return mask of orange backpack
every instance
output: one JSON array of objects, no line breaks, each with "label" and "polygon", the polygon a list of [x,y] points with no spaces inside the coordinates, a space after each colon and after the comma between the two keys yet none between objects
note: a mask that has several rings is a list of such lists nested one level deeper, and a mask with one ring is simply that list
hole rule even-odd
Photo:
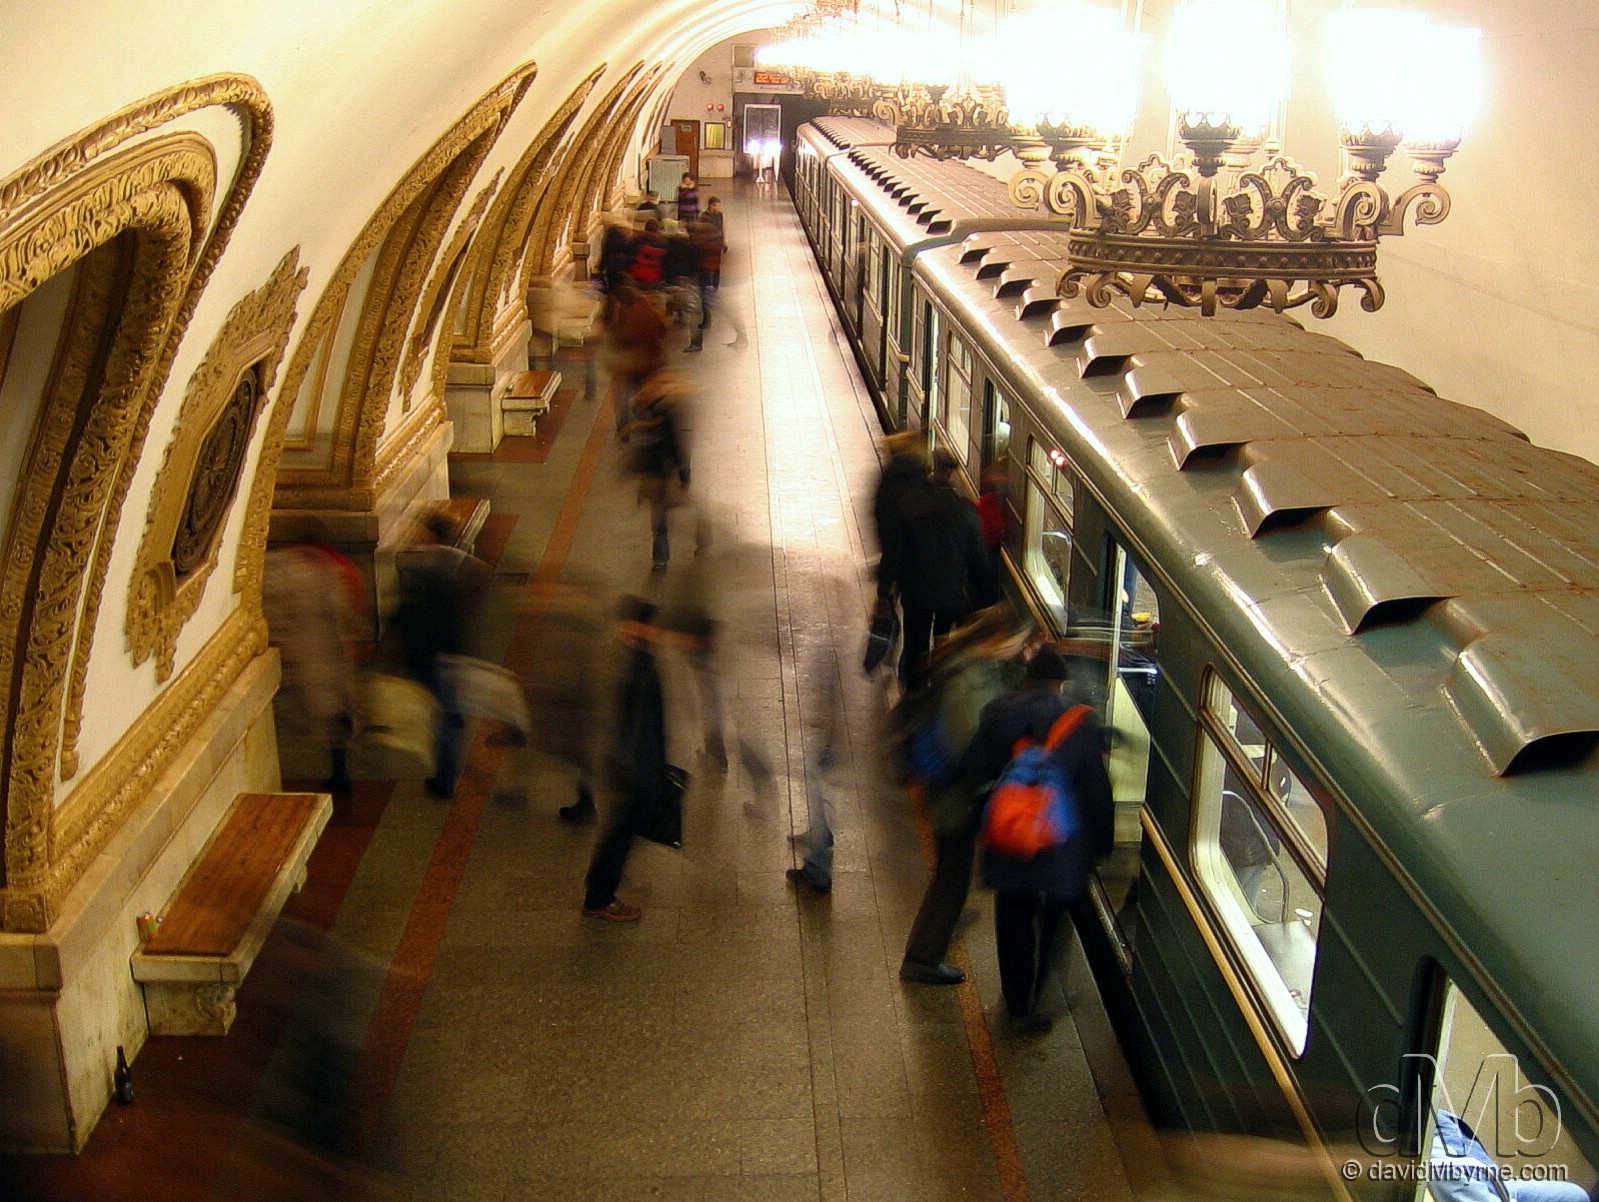
[{"label": "orange backpack", "polygon": [[1042,745],[1025,738],[1017,741],[1011,758],[992,789],[983,820],[983,841],[990,852],[1008,859],[1030,861],[1043,852],[1064,846],[1081,825],[1070,783],[1054,754],[1090,711],[1086,705],[1072,707],[1054,721]]}]

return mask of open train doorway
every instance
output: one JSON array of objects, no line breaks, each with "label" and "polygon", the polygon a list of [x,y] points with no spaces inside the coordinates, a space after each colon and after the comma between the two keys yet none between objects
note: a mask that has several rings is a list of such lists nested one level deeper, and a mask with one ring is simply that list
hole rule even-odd
[{"label": "open train doorway", "polygon": [[1150,720],[1160,670],[1158,637],[1160,624],[1159,599],[1145,574],[1121,545],[1112,543],[1105,612],[1108,624],[1102,636],[1106,655],[1097,663],[1102,674],[1095,683],[1107,736],[1107,761],[1115,803],[1115,841],[1112,855],[1098,867],[1091,889],[1091,900],[1124,972],[1130,972],[1136,936],[1137,890],[1142,844],[1142,812],[1147,796],[1151,747]]}]

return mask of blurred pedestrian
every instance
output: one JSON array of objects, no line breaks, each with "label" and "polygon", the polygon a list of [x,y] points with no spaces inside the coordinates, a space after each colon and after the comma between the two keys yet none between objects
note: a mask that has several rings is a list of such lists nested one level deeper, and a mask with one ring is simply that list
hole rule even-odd
[{"label": "blurred pedestrian", "polygon": [[649,507],[652,536],[652,570],[665,571],[670,559],[668,512],[680,505],[691,480],[685,422],[688,394],[687,381],[678,373],[662,369],[651,374],[638,388],[631,421],[624,432],[633,445],[629,468],[637,482],[639,502]]},{"label": "blurred pedestrian", "polygon": [[[1089,710],[1051,757],[1069,783],[1079,825],[1077,832],[1062,846],[1045,850],[1028,860],[1010,858],[986,847],[982,851],[983,883],[995,889],[995,933],[1002,992],[1012,1029],[1021,1032],[1046,1032],[1053,1025],[1050,1017],[1038,1009],[1041,986],[1056,962],[1060,928],[1069,908],[1085,895],[1094,862],[1112,851],[1114,831],[1114,800],[1104,757],[1104,730]],[[1019,739],[1043,744],[1055,722],[1071,708],[1061,694],[1069,667],[1059,652],[1045,645],[1027,664],[1022,688],[996,698],[983,708],[977,732],[958,769],[965,777],[992,785],[1007,765]]]},{"label": "blurred pedestrian", "polygon": [[828,649],[821,649],[812,661],[811,668],[802,681],[802,695],[810,698],[805,714],[804,758],[807,812],[807,830],[792,840],[804,852],[801,865],[786,870],[786,876],[796,889],[823,895],[830,893],[833,883],[834,839],[829,786],[832,768],[840,762],[844,751],[843,705],[836,656]]},{"label": "blurred pedestrian", "polygon": [[334,548],[320,543],[297,543],[270,549],[265,557],[262,603],[271,642],[279,649],[282,669],[281,695],[289,709],[309,720],[318,750],[326,755],[331,770],[323,785],[331,792],[345,794],[351,787],[346,756],[354,728],[357,649],[366,632],[365,585],[355,564]]},{"label": "blurred pedestrian", "polygon": [[667,242],[660,221],[649,218],[638,232],[633,243],[633,260],[629,271],[636,286],[644,292],[659,291],[665,287],[665,259],[667,251]]},{"label": "blurred pedestrian", "polygon": [[658,308],[639,293],[630,276],[622,275],[618,279],[602,311],[603,330],[599,358],[610,376],[617,438],[625,440],[635,395],[641,382],[664,365],[667,328]]},{"label": "blurred pedestrian", "polygon": [[880,554],[877,569],[877,608],[880,614],[891,616],[898,602],[898,576],[905,545],[904,522],[900,502],[905,493],[925,479],[928,468],[925,435],[915,431],[903,431],[888,436],[882,445],[889,458],[882,468],[873,496],[873,521]]},{"label": "blurred pedestrian", "polygon": [[596,843],[586,878],[582,915],[613,922],[636,922],[642,915],[639,907],[616,896],[642,815],[656,804],[660,791],[667,786],[667,712],[655,652],[673,639],[656,621],[657,606],[641,598],[627,595],[618,604],[616,634],[624,649],[613,747],[608,757],[612,804],[608,819]]},{"label": "blurred pedestrian", "polygon": [[433,694],[440,707],[433,775],[424,783],[431,794],[442,799],[453,798],[465,748],[465,716],[454,690],[451,674],[443,670],[440,656],[467,655],[469,618],[491,574],[488,565],[455,545],[458,532],[448,514],[435,510],[421,521],[414,544],[397,557],[401,598],[393,623],[405,648],[407,671]]},{"label": "blurred pedestrian", "polygon": [[670,235],[665,269],[669,286],[669,306],[675,314],[676,324],[688,326],[691,338],[684,352],[699,352],[702,348],[705,315],[700,278],[701,244],[687,229]]},{"label": "blurred pedestrian", "polygon": [[904,734],[908,740],[938,741],[931,760],[948,766],[911,762],[913,777],[920,777],[926,814],[935,842],[935,865],[906,944],[900,972],[901,980],[932,984],[959,984],[966,974],[946,961],[948,949],[968,895],[981,817],[979,798],[982,782],[960,772],[960,764],[977,731],[984,706],[1019,683],[1022,667],[1018,658],[1029,632],[1009,606],[995,605],[981,611],[951,633],[931,656],[927,693],[906,707],[903,719],[913,727]]},{"label": "blurred pedestrian", "polygon": [[606,224],[600,247],[598,273],[603,289],[608,295],[614,293],[623,277],[629,275],[634,257],[633,236],[631,227],[617,220],[611,220]]},{"label": "blurred pedestrian", "polygon": [[897,495],[895,545],[890,569],[892,586],[897,587],[903,616],[903,647],[900,665],[901,682],[907,690],[919,689],[924,682],[924,666],[933,638],[943,636],[975,609],[993,602],[995,590],[990,558],[975,505],[955,489],[952,478],[959,465],[953,455],[941,448],[934,453],[929,477],[911,482]]},{"label": "blurred pedestrian", "polygon": [[642,226],[645,221],[653,220],[658,222],[664,218],[658,194],[652,190],[646,190],[636,206],[635,211],[635,222]]},{"label": "blurred pedestrian", "polygon": [[660,625],[691,636],[684,658],[693,674],[705,755],[719,773],[729,769],[729,735],[758,795],[770,792],[775,778],[769,759],[750,738],[751,726],[737,713],[730,714],[724,696],[718,659],[726,623],[725,584],[736,576],[725,549],[726,538],[717,532],[713,517],[702,504],[694,512],[695,545],[693,555],[674,574],[661,604]]},{"label": "blurred pedestrian", "polygon": [[722,210],[720,197],[713,196],[708,199],[700,220],[713,229],[716,248],[714,260],[707,265],[709,278],[708,283],[711,288],[719,288],[722,259],[726,252],[725,214]]}]

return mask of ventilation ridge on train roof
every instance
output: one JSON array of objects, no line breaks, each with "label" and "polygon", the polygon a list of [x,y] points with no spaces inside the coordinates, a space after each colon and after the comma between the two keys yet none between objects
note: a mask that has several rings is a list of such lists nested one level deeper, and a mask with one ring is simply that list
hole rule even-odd
[{"label": "ventilation ridge on train roof", "polygon": [[[1244,532],[1252,542],[1315,520],[1323,537],[1304,544],[1306,569],[1318,580],[1349,638],[1395,622],[1431,621],[1456,649],[1439,687],[1496,774],[1558,768],[1599,748],[1599,526],[1592,518],[1592,497],[1599,493],[1599,466],[1532,446],[1520,430],[1484,411],[1450,402],[1402,369],[1365,359],[1337,340],[1266,313],[1228,314],[1200,321],[1180,311],[1134,307],[1118,299],[1105,309],[1055,295],[1046,341],[1068,351],[1079,377],[1113,377],[1122,420],[1156,416],[1168,421],[1172,470],[1180,472],[1228,455],[1238,472],[1233,494]],[[1017,239],[1004,232],[968,237],[957,259],[974,278],[999,280],[1023,258]]]}]

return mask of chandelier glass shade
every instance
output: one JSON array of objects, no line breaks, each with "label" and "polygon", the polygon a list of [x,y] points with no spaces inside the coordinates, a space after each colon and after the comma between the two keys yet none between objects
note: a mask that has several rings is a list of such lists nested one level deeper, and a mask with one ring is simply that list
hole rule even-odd
[{"label": "chandelier glass shade", "polygon": [[[1037,126],[1038,141],[1009,185],[1016,205],[1046,211],[1070,226],[1066,266],[1057,285],[1061,294],[1103,307],[1119,294],[1137,305],[1149,300],[1199,308],[1202,314],[1267,305],[1278,312],[1306,305],[1317,318],[1334,314],[1343,288],[1356,288],[1364,311],[1376,311],[1386,298],[1376,274],[1379,239],[1403,234],[1408,225],[1436,225],[1448,217],[1451,201],[1438,180],[1473,106],[1478,30],[1437,29],[1418,14],[1345,9],[1331,25],[1331,77],[1338,81],[1339,145],[1346,167],[1335,194],[1318,191],[1316,177],[1284,154],[1272,134],[1287,90],[1287,40],[1262,6],[1242,0],[1190,0],[1175,10],[1167,38],[1165,61],[1178,154],[1151,154],[1133,166],[1120,163],[1121,127],[1094,116]],[[1378,183],[1394,151],[1407,150],[1416,178],[1395,195]]]}]

